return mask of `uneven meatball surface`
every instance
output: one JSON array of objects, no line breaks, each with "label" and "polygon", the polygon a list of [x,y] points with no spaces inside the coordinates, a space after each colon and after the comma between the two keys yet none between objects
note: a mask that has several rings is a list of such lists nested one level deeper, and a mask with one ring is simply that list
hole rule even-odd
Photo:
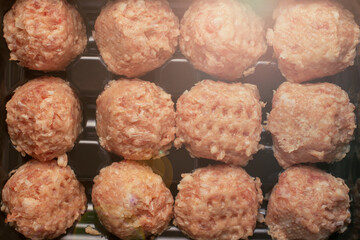
[{"label": "uneven meatball surface", "polygon": [[281,173],[278,181],[271,193],[267,209],[267,213],[265,221],[269,228],[269,233],[274,239],[283,240],[294,240],[300,238],[306,240],[318,240],[327,239],[332,233],[345,231],[347,226],[350,222],[350,212],[349,210],[350,202],[348,194],[349,190],[344,181],[316,168],[307,166],[294,166]]},{"label": "uneven meatball surface", "polygon": [[263,199],[260,180],[251,177],[241,168],[233,167],[225,165],[216,165],[198,169],[190,174],[182,174],[183,177],[178,186],[179,193],[176,197],[174,211],[175,218],[174,223],[177,226],[186,234],[194,239],[243,239],[253,235],[253,231],[255,227],[258,214],[258,210]]},{"label": "uneven meatball surface", "polygon": [[68,167],[59,167],[55,161],[45,162],[40,162],[35,160],[31,160],[20,167],[10,178],[5,185],[2,191],[2,201],[3,205],[1,209],[6,212],[7,216],[5,222],[14,224],[16,230],[28,238],[35,239],[52,239],[65,233],[67,228],[71,227],[81,216],[86,210],[86,205],[87,201],[84,188],[76,178],[74,172]]},{"label": "uneven meatball surface", "polygon": [[352,139],[353,133],[356,126],[355,123],[354,105],[350,102],[347,93],[337,86],[331,83],[301,84],[285,82],[279,87],[274,95],[272,103],[272,109],[268,117],[268,122],[267,129],[271,132],[274,146],[274,154],[280,165],[285,168],[298,163],[309,162],[332,162],[342,160],[350,149],[349,143]]},{"label": "uneven meatball surface", "polygon": [[341,5],[342,3],[344,7],[350,11],[351,11],[354,16],[354,18],[357,24],[359,25],[360,23],[360,2],[356,0],[337,0]]},{"label": "uneven meatball surface", "polygon": [[25,153],[41,161],[47,161],[59,157],[63,157],[65,153],[73,148],[75,141],[82,129],[81,125],[82,115],[79,101],[67,82],[59,78],[53,77],[41,77],[30,81],[19,87],[15,91],[11,99],[7,102],[6,107],[7,114],[6,121],[10,138],[16,149],[24,155]]},{"label": "uneven meatball surface", "polygon": [[175,145],[178,149],[183,143],[192,156],[206,158],[225,162],[226,163],[245,166],[252,157],[261,147],[259,144],[262,128],[261,123],[261,109],[263,105],[259,100],[259,94],[256,86],[250,84],[217,82],[210,80],[203,80],[195,85],[190,91],[185,91],[182,96],[178,99],[176,107],[177,111],[176,123],[177,127]]},{"label": "uneven meatball surface", "polygon": [[94,36],[101,55],[108,68],[111,72],[129,77],[137,77],[142,75],[161,66],[172,56],[176,49],[178,43],[179,29],[179,21],[166,0],[118,0],[116,1],[110,1],[102,10],[95,23],[95,27]]},{"label": "uneven meatball surface", "polygon": [[121,239],[140,238],[145,239],[146,236],[161,234],[167,227],[173,215],[173,198],[169,189],[164,184],[161,177],[153,172],[151,168],[138,162],[124,160],[113,164],[101,170],[99,175],[94,178],[94,184],[92,192],[92,200],[99,219],[106,229]]},{"label": "uneven meatball surface", "polygon": [[195,0],[190,6],[181,21],[181,25],[180,30],[181,34],[179,42],[181,51],[186,58],[188,58],[195,68],[219,78],[232,81],[243,76],[247,70],[253,66],[260,57],[265,53],[267,48],[263,21],[258,17],[248,5],[239,1],[233,0]]},{"label": "uneven meatball surface", "polygon": [[268,44],[273,46],[275,56],[278,61],[278,65],[284,77],[291,82],[302,82],[335,74],[354,64],[354,60],[356,53],[356,46],[359,42],[360,34],[359,26],[354,22],[354,16],[339,3],[331,0],[306,0],[302,1],[292,0],[281,0],[278,7],[274,12],[275,25],[273,29],[269,29],[267,35]]},{"label": "uneven meatball surface", "polygon": [[10,50],[10,60],[18,60],[20,65],[34,70],[53,71],[65,70],[66,66],[77,56],[82,53],[87,43],[86,29],[82,18],[76,9],[65,0],[17,0],[10,10],[4,17],[4,37]]},{"label": "uneven meatball surface", "polygon": [[97,106],[96,118],[97,124],[96,128],[101,146],[107,150],[130,160],[147,160],[153,158],[159,158],[167,154],[175,137],[175,116],[174,105],[169,94],[165,93],[161,88],[152,83],[136,79],[120,79],[116,81],[112,81],[106,86],[104,91],[98,98],[96,102]]}]

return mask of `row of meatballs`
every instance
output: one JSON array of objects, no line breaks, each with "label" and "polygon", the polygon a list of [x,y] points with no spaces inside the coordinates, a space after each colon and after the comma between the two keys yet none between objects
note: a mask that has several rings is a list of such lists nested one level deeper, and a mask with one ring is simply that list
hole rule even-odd
[{"label": "row of meatballs", "polygon": [[[360,36],[360,29],[354,20],[354,16],[339,3],[333,0],[300,1],[294,0],[280,0],[273,14],[275,25],[265,33],[264,22],[246,3],[234,0],[194,0],[181,20],[181,25],[166,0],[119,0],[108,2],[96,20],[93,35],[101,55],[109,70],[113,73],[131,78],[140,76],[163,65],[174,53],[179,42],[181,52],[192,63],[195,68],[223,80],[233,81],[254,71],[254,66],[258,60],[267,50],[266,38],[269,45],[273,47],[279,68],[286,79],[291,82],[302,82],[335,74],[354,64],[356,49]],[[18,0],[4,18],[4,36],[11,52],[10,59],[19,61],[20,65],[37,70],[48,71],[63,70],[77,56],[83,52],[87,42],[85,25],[76,9],[65,1],[39,0]]]},{"label": "row of meatballs", "polygon": [[[177,149],[184,145],[193,157],[212,159],[235,165],[246,166],[254,154],[263,147],[260,143],[262,128],[262,103],[256,86],[251,84],[217,82],[210,80],[201,81],[188,91],[184,92],[177,101],[175,113],[172,97],[153,83],[136,79],[120,79],[109,82],[96,101],[96,130],[99,137],[100,145],[109,151],[130,160],[147,160],[165,156],[173,143]],[[274,154],[280,165],[285,168],[299,163],[332,162],[342,160],[349,150],[355,127],[354,105],[350,103],[347,93],[337,86],[329,83],[303,84],[284,82],[274,93],[271,111],[268,116],[265,128],[272,133]],[[60,165],[66,165],[67,159],[66,152],[72,149],[75,141],[82,129],[82,117],[79,101],[70,87],[63,79],[52,77],[42,77],[30,81],[19,87],[6,105],[7,114],[6,121],[10,138],[16,149],[24,155],[27,154],[41,161],[47,161],[57,158]]]},{"label": "row of meatballs", "polygon": [[[92,201],[99,220],[107,230],[122,239],[144,239],[149,236],[160,234],[167,229],[170,221],[174,217],[173,223],[187,235],[194,239],[246,239],[252,235],[257,221],[264,222],[264,216],[259,210],[263,197],[260,179],[249,176],[242,168],[221,164],[198,169],[192,173],[182,174],[182,179],[177,187],[179,191],[174,202],[172,194],[163,182],[161,177],[153,172],[151,168],[137,161],[123,160],[102,169],[94,179],[94,185],[92,191]],[[265,221],[269,228],[269,234],[276,240],[293,240],[297,239],[312,240],[325,239],[335,232],[344,232],[350,222],[350,207],[349,190],[344,181],[318,169],[310,166],[301,165],[290,167],[281,174],[270,196]],[[60,167],[55,161],[45,162],[31,160],[22,166],[13,174],[4,187],[2,193],[3,204],[1,209],[7,213],[6,221],[12,225],[28,239],[50,239],[61,235],[79,219],[86,209],[86,198],[84,187],[79,183],[70,167]],[[101,234],[93,230],[89,233]]]}]

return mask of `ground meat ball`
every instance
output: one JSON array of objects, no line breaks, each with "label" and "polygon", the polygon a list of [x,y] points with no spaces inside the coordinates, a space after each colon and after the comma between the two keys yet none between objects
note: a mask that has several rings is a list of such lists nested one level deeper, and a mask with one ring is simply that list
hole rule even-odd
[{"label": "ground meat ball", "polygon": [[351,141],[355,127],[355,122],[354,105],[350,103],[347,93],[337,86],[329,83],[303,84],[284,82],[278,89],[274,95],[272,103],[272,109],[268,117],[268,122],[267,129],[271,132],[273,140],[275,156],[281,166],[285,168],[298,163],[309,162],[330,162],[342,160],[350,149],[349,141]]},{"label": "ground meat ball", "polygon": [[275,24],[274,29],[269,29],[267,35],[268,43],[273,46],[275,56],[278,60],[279,68],[286,79],[291,82],[302,82],[335,74],[354,64],[354,59],[356,52],[356,46],[359,42],[360,32],[359,28],[355,22],[352,13],[342,7],[339,3],[329,0],[281,0],[277,9],[274,13]]},{"label": "ground meat ball", "polygon": [[47,161],[64,155],[67,151],[71,150],[77,137],[82,130],[81,123],[82,117],[79,100],[75,95],[73,91],[65,81],[59,78],[51,77],[42,77],[30,81],[16,89],[14,95],[6,105],[7,115],[6,121],[10,138],[16,149],[24,155],[25,153],[41,161]]},{"label": "ground meat ball", "polygon": [[174,211],[175,218],[174,223],[177,226],[186,234],[192,238],[200,240],[205,239],[223,240],[231,239],[235,240],[241,238],[246,240],[248,236],[252,236],[258,214],[258,210],[263,199],[260,180],[251,177],[241,168],[233,167],[225,165],[217,165],[195,170],[192,174],[182,174],[183,178],[178,186],[179,193],[176,197]]},{"label": "ground meat ball", "polygon": [[45,162],[40,162],[35,160],[31,160],[20,167],[5,185],[2,191],[2,197],[3,205],[1,209],[7,213],[6,223],[14,224],[16,230],[28,238],[35,239],[51,239],[65,233],[67,228],[71,227],[76,220],[86,211],[86,197],[84,188],[76,178],[74,172],[68,167],[59,167],[55,161]]},{"label": "ground meat ball", "polygon": [[77,56],[82,53],[87,43],[86,28],[80,15],[75,8],[64,0],[17,0],[9,12],[4,15],[4,36],[10,50],[10,60],[18,60],[20,65],[36,70],[51,71],[64,70],[69,63]]},{"label": "ground meat ball", "polygon": [[350,202],[348,194],[349,189],[341,178],[336,178],[329,174],[313,167],[305,166],[296,166],[290,168],[281,174],[279,178],[279,182],[275,185],[270,197],[265,221],[269,228],[269,233],[274,239],[281,240],[294,240],[299,239],[299,235],[303,240],[318,240],[327,239],[332,233],[337,231],[341,232],[345,231],[346,227],[350,222],[350,214],[349,210]]},{"label": "ground meat ball", "polygon": [[197,0],[192,3],[190,7],[186,12],[181,22],[181,26],[180,49],[184,56],[189,59],[195,68],[222,79],[231,81],[243,76],[244,72],[255,64],[258,59],[266,52],[267,46],[265,40],[265,33],[262,21],[247,4],[234,0]]},{"label": "ground meat ball", "polygon": [[101,170],[99,175],[95,177],[92,193],[92,198],[96,212],[101,222],[106,228],[109,231],[122,239],[145,239],[145,237],[162,233],[167,227],[173,215],[173,198],[169,189],[164,184],[161,177],[153,172],[151,168],[138,162],[130,161],[121,161],[105,168]]},{"label": "ground meat ball", "polygon": [[152,83],[136,79],[129,80],[125,79],[120,79],[116,81],[112,81],[106,86],[104,91],[98,98],[96,102],[97,106],[96,118],[97,124],[96,128],[101,146],[107,150],[130,160],[147,160],[153,158],[159,158],[167,154],[175,137],[175,116],[174,105],[169,94],[165,93],[161,88]]},{"label": "ground meat ball", "polygon": [[120,0],[115,1],[110,1],[102,10],[96,21],[95,26],[94,36],[101,55],[109,70],[114,73],[120,75],[124,75],[128,77],[137,77],[142,75],[161,66],[172,56],[176,49],[178,43],[179,27],[179,20],[172,11],[166,0]]},{"label": "ground meat ball", "polygon": [[203,80],[195,85],[190,91],[186,91],[178,100],[177,105],[177,116],[176,120],[177,128],[175,145],[178,149],[183,143],[192,156],[205,158],[222,161],[231,164],[245,166],[252,157],[261,147],[259,143],[262,129],[261,122],[262,117],[261,110],[263,104],[259,100],[259,94],[256,86],[250,84],[217,82],[210,80]]}]

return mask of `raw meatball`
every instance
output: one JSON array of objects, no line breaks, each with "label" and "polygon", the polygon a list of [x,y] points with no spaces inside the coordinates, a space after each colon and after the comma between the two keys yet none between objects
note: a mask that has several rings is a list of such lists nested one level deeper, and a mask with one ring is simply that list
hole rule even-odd
[{"label": "raw meatball", "polygon": [[271,193],[267,209],[267,213],[265,221],[269,228],[269,233],[274,239],[281,240],[296,240],[300,237],[304,240],[318,240],[327,239],[332,233],[345,231],[347,226],[350,222],[350,214],[349,210],[350,202],[348,194],[349,189],[341,178],[336,178],[329,174],[313,167],[305,166],[296,166],[290,168],[281,174],[277,183]]},{"label": "raw meatball", "polygon": [[337,86],[329,83],[303,84],[284,82],[278,89],[274,95],[272,103],[272,109],[268,117],[268,122],[267,129],[271,132],[274,146],[274,154],[280,165],[285,168],[298,163],[309,162],[330,162],[342,160],[350,149],[349,143],[352,139],[353,133],[356,126],[355,123],[354,105],[350,103],[347,93]]},{"label": "raw meatball", "polygon": [[61,157],[66,157],[66,152],[72,149],[75,141],[77,137],[82,130],[81,123],[82,117],[79,100],[75,95],[73,91],[65,81],[59,78],[53,77],[42,77],[30,81],[16,89],[14,94],[10,100],[6,105],[7,115],[6,121],[8,128],[8,132],[12,142],[18,151],[25,155],[25,153],[41,161],[46,161]]},{"label": "raw meatball", "polygon": [[4,15],[4,36],[10,50],[10,60],[18,60],[20,65],[34,70],[51,71],[64,70],[69,63],[77,56],[82,53],[87,43],[86,28],[80,15],[75,8],[64,0],[17,0],[9,12]]},{"label": "raw meatball", "polygon": [[181,22],[181,26],[180,49],[184,56],[189,59],[195,68],[222,79],[231,81],[243,76],[248,69],[253,66],[256,62],[266,51],[267,47],[265,39],[265,33],[263,21],[258,17],[248,5],[236,0],[195,0],[185,14]]},{"label": "raw meatball", "polygon": [[128,77],[135,77],[140,76],[161,66],[172,56],[176,49],[178,43],[179,29],[179,20],[172,11],[166,0],[119,0],[115,1],[110,1],[102,10],[95,23],[95,30],[93,34],[101,55],[109,70],[114,73],[120,75],[124,75]]},{"label": "raw meatball", "polygon": [[167,227],[173,215],[173,198],[169,189],[164,184],[161,177],[153,172],[151,168],[138,162],[128,161],[121,161],[105,168],[101,170],[99,175],[95,177],[92,193],[92,200],[99,219],[106,229],[117,236],[122,239],[144,239],[148,236],[161,234]]},{"label": "raw meatball", "polygon": [[259,94],[256,86],[250,84],[217,82],[210,80],[203,80],[195,85],[190,91],[186,91],[177,101],[177,110],[176,125],[177,125],[175,145],[179,149],[183,143],[192,156],[205,158],[222,161],[226,163],[245,166],[252,157],[261,147],[259,144],[262,128],[261,123],[262,116],[261,111],[263,104],[259,100]]},{"label": "raw meatball", "polygon": [[6,183],[2,191],[2,199],[3,205],[1,209],[7,213],[6,223],[14,224],[16,230],[28,238],[35,239],[52,239],[65,233],[67,228],[71,227],[80,217],[86,210],[86,201],[85,189],[76,178],[74,172],[68,167],[59,167],[55,161],[45,162],[40,162],[35,160],[31,160],[19,168]]},{"label": "raw meatball", "polygon": [[104,91],[98,98],[96,102],[97,106],[96,116],[97,126],[96,128],[101,146],[107,150],[130,160],[147,160],[153,158],[159,158],[167,154],[175,137],[175,116],[174,105],[169,94],[165,93],[161,88],[152,83],[136,79],[129,80],[125,79],[120,79],[116,81],[112,81],[106,86]]},{"label": "raw meatball", "polygon": [[251,177],[241,168],[233,167],[225,165],[217,165],[195,170],[192,174],[182,174],[183,178],[178,186],[179,193],[176,197],[174,211],[175,218],[174,223],[177,226],[186,234],[194,239],[212,239],[216,240],[239,239],[239,238],[246,239],[253,234],[258,214],[258,210],[263,199],[260,180]]},{"label": "raw meatball", "polygon": [[275,56],[278,61],[278,65],[284,77],[291,82],[302,82],[335,74],[354,64],[354,60],[356,52],[356,46],[359,42],[360,30],[358,26],[355,22],[352,13],[344,9],[341,4],[330,0],[281,0],[277,9],[274,13],[275,24],[274,29],[269,29],[267,35],[268,44],[273,46]]}]

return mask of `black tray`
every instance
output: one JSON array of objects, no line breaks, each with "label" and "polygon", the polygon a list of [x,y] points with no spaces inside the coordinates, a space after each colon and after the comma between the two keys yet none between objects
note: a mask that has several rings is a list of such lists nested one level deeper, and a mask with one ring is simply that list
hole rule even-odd
[{"label": "black tray", "polygon": [[[109,72],[101,58],[95,43],[91,35],[95,20],[106,0],[71,0],[78,8],[86,23],[88,40],[88,44],[83,54],[79,57],[63,72],[57,72],[47,73],[31,70],[21,67],[14,62],[9,62],[9,51],[3,37],[2,26],[0,32],[0,161],[0,190],[8,178],[9,172],[26,162],[29,158],[23,158],[13,147],[8,136],[5,121],[6,115],[5,104],[10,98],[14,89],[29,80],[44,75],[50,75],[57,76],[69,81],[81,100],[83,112],[83,132],[79,137],[74,148],[69,154],[69,164],[85,187],[88,200],[88,210],[77,224],[68,230],[67,234],[57,238],[66,240],[117,239],[113,235],[106,231],[99,222],[91,204],[91,190],[94,176],[98,174],[101,168],[109,165],[115,161],[121,161],[120,157],[107,152],[99,146],[95,128],[96,97],[102,92],[107,82],[120,77]],[[214,79],[214,78],[194,69],[178,50],[171,59],[161,67],[140,78],[155,83],[171,94],[174,103],[186,89],[190,89],[195,83],[204,79]],[[177,193],[177,185],[181,178],[181,173],[187,173],[192,171],[196,168],[203,167],[217,162],[199,158],[191,158],[186,150],[172,148],[169,155],[159,160],[147,161],[154,171],[160,174],[175,197]],[[268,103],[263,110],[263,121],[266,120],[266,113],[271,111],[271,102],[274,90],[285,80],[278,69],[276,63],[272,57],[272,48],[258,61],[255,73],[240,81],[258,85],[262,101]],[[258,152],[245,168],[250,175],[261,179],[263,194],[268,194],[278,179],[278,175],[282,170],[273,155],[271,135],[263,130],[261,142],[266,148]],[[352,142],[351,150],[341,162],[330,164],[318,164],[318,166],[337,177],[343,178],[351,189],[353,194],[356,180],[360,177],[360,163],[356,153],[359,148],[360,140]],[[341,86],[349,95],[352,102],[357,105],[360,93],[359,56],[355,65],[334,76],[314,81],[315,82],[327,81]],[[353,201],[351,206],[352,222],[346,232],[342,234],[333,234],[330,239],[359,239],[359,226],[360,222],[356,216],[359,205],[358,198],[352,196]],[[5,215],[0,213],[0,240],[18,240],[26,238],[4,223]],[[268,0],[249,1],[257,12],[265,17],[267,26],[272,25],[270,5]],[[169,0],[171,6],[176,15],[181,19],[192,0]],[[156,239],[187,239],[176,227],[172,226]],[[248,239],[271,239],[267,232],[267,227],[263,224],[258,223],[253,236]],[[0,7],[1,24],[5,12],[12,6],[15,0],[2,0]],[[93,236],[85,233],[85,228],[89,225],[102,232],[102,236]],[[265,214],[267,201],[265,200],[260,211]],[[359,111],[357,107],[357,115],[359,120]]]}]

